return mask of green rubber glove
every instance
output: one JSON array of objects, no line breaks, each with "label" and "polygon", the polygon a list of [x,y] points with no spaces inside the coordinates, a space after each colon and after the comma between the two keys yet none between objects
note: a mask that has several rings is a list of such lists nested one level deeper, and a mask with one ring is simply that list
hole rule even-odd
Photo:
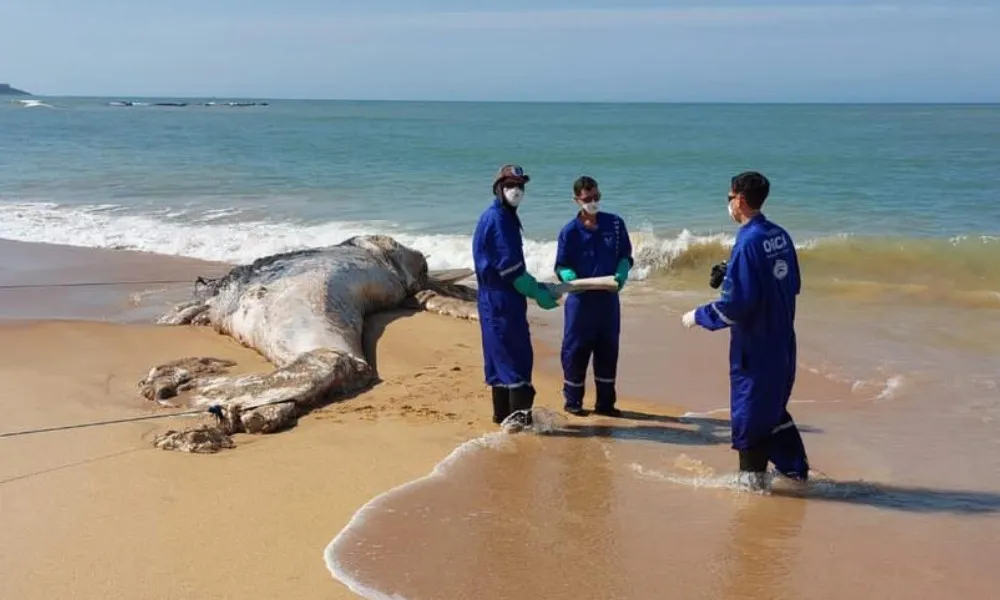
[{"label": "green rubber glove", "polygon": [[621,290],[627,281],[631,265],[628,259],[623,258],[619,261],[614,278],[618,284],[618,289]]},{"label": "green rubber glove", "polygon": [[535,300],[539,307],[546,310],[550,310],[556,308],[558,305],[557,301],[549,290],[545,285],[540,285]]},{"label": "green rubber glove", "polygon": [[563,282],[568,282],[578,279],[577,274],[570,268],[562,268],[557,271],[557,274]]},{"label": "green rubber glove", "polygon": [[525,272],[514,280],[513,285],[518,292],[530,299],[536,299],[539,291],[540,287],[537,281],[533,276],[526,272]]}]

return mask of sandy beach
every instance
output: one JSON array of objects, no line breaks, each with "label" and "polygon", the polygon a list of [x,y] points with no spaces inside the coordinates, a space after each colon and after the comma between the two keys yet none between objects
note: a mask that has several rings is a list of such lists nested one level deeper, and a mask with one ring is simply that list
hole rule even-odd
[{"label": "sandy beach", "polygon": [[[366,396],[309,415],[292,431],[268,437],[238,436],[236,449],[210,456],[165,452],[151,447],[150,435],[176,423],[148,421],[3,439],[0,473],[0,522],[5,540],[0,551],[0,595],[6,598],[210,598],[294,596],[304,598],[354,597],[332,581],[322,562],[321,550],[359,507],[380,492],[426,473],[454,446],[485,426],[483,407],[463,401],[473,391],[448,375],[451,368],[473,368],[460,343],[443,343],[434,356],[449,369],[429,369],[426,354],[406,340],[434,331],[468,337],[469,324],[423,315],[399,319],[387,327],[378,351],[383,383]],[[244,371],[268,368],[257,355],[210,331],[92,323],[28,323],[3,326],[4,431],[126,417],[156,411],[135,393],[135,383],[150,365],[192,352],[234,359]]]},{"label": "sandy beach", "polygon": [[[924,491],[916,486],[898,488],[887,496],[829,497],[818,503],[783,497],[768,503],[732,499],[725,490],[689,491],[733,469],[725,417],[724,336],[701,336],[680,342],[677,319],[625,318],[620,403],[629,418],[573,420],[560,436],[519,438],[498,455],[481,454],[456,464],[451,474],[385,499],[362,529],[348,532],[352,545],[341,558],[355,575],[416,598],[655,597],[668,587],[691,598],[837,597],[874,590],[884,598],[981,598],[996,580],[988,568],[1000,531],[987,519],[1000,508],[1000,495]],[[238,447],[208,456],[155,450],[150,439],[164,430],[190,424],[192,417],[159,419],[0,438],[0,597],[29,600],[55,598],[356,598],[324,564],[324,549],[360,508],[383,492],[425,476],[460,444],[494,430],[483,384],[478,324],[430,314],[399,311],[373,316],[366,326],[366,344],[382,381],[363,394],[316,410],[283,434],[234,437]],[[206,328],[153,326],[149,320],[189,292],[194,277],[220,273],[227,265],[136,253],[4,242],[1,247],[17,266],[0,271],[1,285],[170,280],[178,283],[0,289],[0,394],[1,433],[168,413],[139,396],[136,384],[152,366],[188,355],[234,359],[237,373],[270,369],[256,353]],[[907,472],[880,460],[857,434],[857,422],[873,412],[844,385],[804,371],[792,401],[812,456],[832,478],[919,481],[934,474]],[[537,405],[559,411],[561,378],[556,370],[559,319],[548,316],[535,327]],[[684,412],[706,413],[693,422],[678,419]]]},{"label": "sandy beach", "polygon": [[[149,441],[157,432],[189,423],[178,419],[160,419],[0,439],[0,598],[196,598],[269,597],[330,598],[355,597],[331,578],[322,561],[322,549],[360,506],[384,490],[424,475],[456,445],[490,428],[487,402],[469,401],[481,397],[477,325],[443,317],[405,312],[380,315],[367,328],[382,382],[363,396],[314,412],[290,431],[272,436],[237,436],[237,448],[214,455],[192,455],[155,450]],[[153,365],[191,354],[236,360],[235,373],[268,370],[268,364],[254,352],[208,329],[97,322],[136,314],[130,296],[144,286],[73,290],[87,299],[67,298],[60,288],[0,291],[3,314],[0,366],[2,433],[168,412],[138,396],[136,384]],[[32,260],[37,267],[17,283],[186,279],[213,272],[217,265],[164,257],[6,242],[3,249],[17,253],[22,265]],[[20,274],[7,270],[2,275],[8,285]],[[178,283],[167,292],[181,294],[189,287]],[[35,320],[48,312],[65,320]],[[552,382],[541,380],[542,389],[554,390]]]},{"label": "sandy beach", "polygon": [[[364,503],[386,490],[425,475],[458,444],[494,429],[482,383],[478,324],[440,316],[405,311],[378,315],[366,326],[366,339],[382,381],[363,395],[310,413],[289,431],[269,436],[236,435],[237,448],[212,455],[193,455],[155,450],[150,441],[157,433],[211,417],[159,419],[0,438],[0,597],[29,600],[47,598],[219,598],[250,597],[347,598],[355,595],[331,578],[323,562],[322,549]],[[190,284],[0,288],[0,329],[5,342],[0,348],[2,433],[172,412],[140,397],[135,385],[152,366],[184,356],[213,356],[235,360],[234,373],[268,370],[270,365],[254,352],[206,328],[156,326],[144,322],[190,291]],[[225,270],[225,265],[146,254],[8,242],[0,245],[20,268],[0,271],[1,285],[167,280],[188,281]],[[540,405],[557,408],[559,378],[539,374]]]}]

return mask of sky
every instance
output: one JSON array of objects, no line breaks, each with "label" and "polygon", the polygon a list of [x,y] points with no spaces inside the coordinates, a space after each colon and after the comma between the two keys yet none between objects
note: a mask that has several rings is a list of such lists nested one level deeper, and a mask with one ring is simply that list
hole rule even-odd
[{"label": "sky", "polygon": [[1000,102],[1000,0],[897,0],[897,5],[856,0],[713,0],[670,2],[647,0],[510,0],[490,3],[474,0],[13,0],[0,2],[0,80],[41,95],[512,101],[693,102]]}]

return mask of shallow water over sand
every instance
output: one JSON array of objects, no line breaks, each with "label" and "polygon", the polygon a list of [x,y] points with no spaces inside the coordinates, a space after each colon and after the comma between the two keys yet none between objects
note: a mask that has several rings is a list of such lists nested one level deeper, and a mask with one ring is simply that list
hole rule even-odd
[{"label": "shallow water over sand", "polygon": [[980,494],[858,483],[815,483],[805,492],[789,491],[788,483],[775,488],[807,497],[763,496],[734,490],[725,447],[671,445],[676,434],[621,436],[611,426],[542,437],[518,436],[493,447],[480,447],[449,466],[442,474],[377,500],[364,512],[360,524],[345,531],[328,554],[344,578],[413,600],[428,598],[842,598],[851,596],[889,598],[988,598],[1000,578],[990,569],[1000,545],[1000,493]]},{"label": "shallow water over sand", "polygon": [[[680,313],[711,296],[701,292],[635,292],[626,308],[618,392],[652,402],[653,409],[634,410],[624,398],[625,420],[564,417],[565,427],[546,436],[516,436],[496,445],[462,453],[436,476],[376,500],[338,539],[329,556],[343,569],[337,575],[404,598],[845,598],[991,598],[1000,579],[994,565],[1000,546],[1000,405],[995,365],[1000,363],[997,325],[984,311],[895,306],[881,302],[846,307],[825,297],[805,297],[799,321],[801,366],[790,410],[803,432],[817,480],[803,491],[780,481],[770,497],[735,491],[735,454],[729,449],[725,352],[729,334],[680,329]],[[559,344],[561,316],[542,316],[534,331],[540,342]],[[543,367],[559,368],[557,357]]]}]

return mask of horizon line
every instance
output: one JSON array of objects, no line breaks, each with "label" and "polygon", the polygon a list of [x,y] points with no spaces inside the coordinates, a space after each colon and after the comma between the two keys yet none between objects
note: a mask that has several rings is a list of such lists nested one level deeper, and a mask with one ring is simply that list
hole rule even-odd
[{"label": "horizon line", "polygon": [[120,100],[139,99],[175,100],[205,100],[216,101],[222,99],[237,101],[327,102],[407,103],[442,104],[583,104],[606,105],[752,105],[995,105],[1000,104],[1000,99],[982,100],[767,100],[555,100],[517,100],[386,98],[312,97],[249,96],[243,95],[153,95],[131,94],[108,95],[54,94],[30,93],[31,97],[46,98]]}]

